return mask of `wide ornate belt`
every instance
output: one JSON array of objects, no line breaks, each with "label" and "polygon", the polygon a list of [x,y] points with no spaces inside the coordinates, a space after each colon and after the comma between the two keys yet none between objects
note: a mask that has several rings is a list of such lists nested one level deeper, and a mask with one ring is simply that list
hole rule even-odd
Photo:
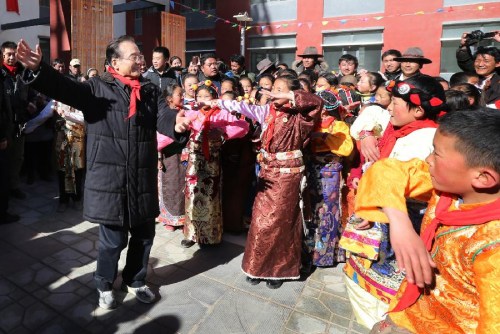
[{"label": "wide ornate belt", "polygon": [[282,161],[291,160],[304,157],[301,150],[297,150],[282,152],[273,153],[265,152],[267,151],[261,149],[258,155],[257,156],[257,162],[270,161],[278,160]]},{"label": "wide ornate belt", "polygon": [[269,167],[265,165],[261,165],[263,166],[261,167],[267,171],[270,171],[283,174],[294,174],[301,173],[305,170],[305,166],[293,167]]}]

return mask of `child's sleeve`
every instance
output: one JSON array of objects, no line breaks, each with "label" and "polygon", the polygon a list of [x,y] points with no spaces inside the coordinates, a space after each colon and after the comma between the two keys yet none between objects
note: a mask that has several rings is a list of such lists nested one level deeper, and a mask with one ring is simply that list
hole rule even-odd
[{"label": "child's sleeve", "polygon": [[352,137],[356,140],[360,140],[359,135],[361,131],[373,131],[377,129],[382,130],[374,132],[381,132],[376,135],[378,137],[382,135],[389,122],[390,116],[389,112],[381,107],[375,106],[370,106],[366,108],[360,113],[352,125],[350,129],[350,133]]},{"label": "child's sleeve", "polygon": [[[476,286],[479,297],[479,319],[476,333],[480,334],[493,333],[500,333],[500,324],[498,320],[500,316],[500,294],[497,292],[500,291],[500,240],[499,236],[500,226],[500,221],[489,222],[486,230],[483,231],[482,243],[484,244],[486,240],[491,240],[479,250],[476,250],[476,254],[473,258],[473,269]],[[481,236],[474,235],[471,239],[475,239]]]},{"label": "child's sleeve", "polygon": [[335,121],[331,126],[327,137],[325,141],[329,147],[332,153],[336,154],[340,156],[349,156],[352,151],[354,146],[353,141],[349,133],[349,126],[345,122],[339,121]]},{"label": "child's sleeve", "polygon": [[157,149],[159,152],[165,148],[167,146],[174,142],[174,140],[173,139],[158,132],[157,133]]},{"label": "child's sleeve", "polygon": [[226,139],[231,139],[244,137],[247,133],[249,129],[249,124],[245,119],[240,119],[229,112],[222,110],[222,118],[226,121],[226,125],[224,130],[226,135]]},{"label": "child's sleeve", "polygon": [[234,112],[239,113],[245,116],[262,124],[264,124],[264,121],[269,112],[269,105],[261,106],[254,105],[243,102],[223,100],[219,100],[219,104],[220,108],[229,112]]},{"label": "child's sleeve", "polygon": [[305,117],[308,117],[315,122],[319,122],[322,108],[323,107],[323,103],[322,99],[318,96],[314,94],[308,93],[302,90],[293,91],[294,95],[293,104],[295,109]]},{"label": "child's sleeve", "polygon": [[367,220],[388,223],[388,219],[381,209],[385,207],[397,209],[407,213],[406,202],[406,198],[412,198],[423,201],[428,201],[432,193],[432,184],[428,170],[428,165],[423,161],[419,159],[414,159],[405,162],[394,159],[382,159],[373,164],[366,172],[361,179],[359,185],[355,205],[355,211],[357,216]]}]

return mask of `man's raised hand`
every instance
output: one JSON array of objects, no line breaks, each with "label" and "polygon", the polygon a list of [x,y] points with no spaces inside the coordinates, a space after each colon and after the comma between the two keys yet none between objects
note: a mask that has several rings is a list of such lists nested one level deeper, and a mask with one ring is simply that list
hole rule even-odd
[{"label": "man's raised hand", "polygon": [[25,41],[21,39],[18,43],[17,48],[17,60],[26,68],[30,70],[35,71],[40,67],[42,56],[42,52],[40,47],[37,43],[36,50],[32,50],[29,45]]}]

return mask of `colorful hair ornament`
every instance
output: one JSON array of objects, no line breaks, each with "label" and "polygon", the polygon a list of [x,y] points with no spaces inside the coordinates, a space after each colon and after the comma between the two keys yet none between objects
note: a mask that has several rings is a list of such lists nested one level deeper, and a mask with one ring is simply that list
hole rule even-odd
[{"label": "colorful hair ornament", "polygon": [[209,87],[212,86],[212,81],[210,80],[205,80],[204,85]]},{"label": "colorful hair ornament", "polygon": [[397,92],[402,95],[406,95],[407,94],[410,92],[411,86],[409,84],[405,83],[401,83],[397,85]]},{"label": "colorful hair ornament", "polygon": [[396,81],[392,80],[388,81],[387,81],[385,85],[386,88],[390,93],[394,87],[396,83]]}]

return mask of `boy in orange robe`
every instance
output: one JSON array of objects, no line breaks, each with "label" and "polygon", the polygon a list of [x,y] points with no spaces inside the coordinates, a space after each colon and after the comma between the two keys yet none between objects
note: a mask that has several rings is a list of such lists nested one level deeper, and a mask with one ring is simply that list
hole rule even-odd
[{"label": "boy in orange robe", "polygon": [[[455,112],[443,117],[434,139],[434,151],[424,162],[415,159],[404,163],[390,158],[375,163],[362,178],[356,202],[356,215],[367,220],[391,223],[390,233],[399,268],[406,272],[406,284],[403,284],[386,319],[376,324],[370,333],[500,333],[500,298],[498,293],[500,285],[500,201],[500,114],[495,109],[484,109]],[[406,212],[405,201],[406,197],[430,200],[422,225],[421,238],[416,234]]]}]

